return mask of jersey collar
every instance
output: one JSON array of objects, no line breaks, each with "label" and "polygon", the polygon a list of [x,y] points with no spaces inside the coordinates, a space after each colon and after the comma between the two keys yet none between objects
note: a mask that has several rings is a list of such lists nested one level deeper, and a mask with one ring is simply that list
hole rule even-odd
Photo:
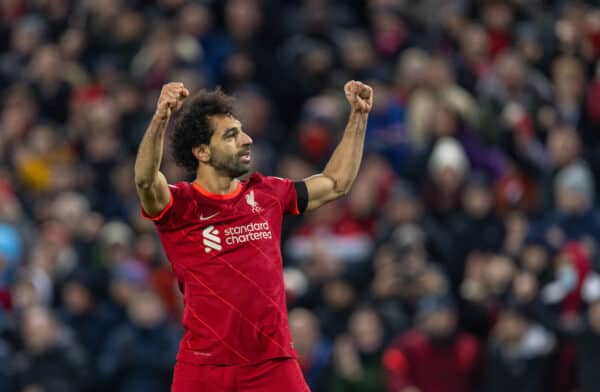
[{"label": "jersey collar", "polygon": [[242,190],[242,183],[238,182],[237,186],[232,192],[225,194],[218,194],[212,193],[202,187],[194,181],[192,184],[195,190],[197,191],[205,197],[217,200],[229,200],[234,198],[240,194]]}]

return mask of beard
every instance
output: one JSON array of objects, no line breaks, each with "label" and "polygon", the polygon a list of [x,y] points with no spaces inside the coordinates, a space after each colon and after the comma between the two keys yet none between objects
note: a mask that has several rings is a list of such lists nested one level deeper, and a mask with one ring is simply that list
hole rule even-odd
[{"label": "beard", "polygon": [[247,152],[247,149],[237,154],[228,155],[213,148],[210,148],[211,156],[208,163],[219,172],[223,173],[232,178],[236,178],[248,173],[250,166],[250,162],[242,162],[239,158]]}]

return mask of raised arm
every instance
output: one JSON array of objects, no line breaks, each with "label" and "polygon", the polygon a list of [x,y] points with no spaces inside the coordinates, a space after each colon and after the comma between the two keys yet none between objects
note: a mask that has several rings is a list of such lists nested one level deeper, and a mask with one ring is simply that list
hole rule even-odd
[{"label": "raised arm", "polygon": [[151,216],[155,216],[161,213],[170,201],[170,194],[165,176],[159,171],[163,153],[164,135],[167,123],[172,113],[180,108],[183,100],[190,93],[181,83],[168,83],[162,88],[155,112],[138,149],[135,164],[135,178],[136,188],[144,211]]},{"label": "raised arm", "polygon": [[351,106],[351,113],[341,141],[335,150],[322,173],[310,177],[304,180],[308,191],[308,202],[307,211],[313,210],[347,193],[350,189],[357,175],[362,158],[367,119],[372,106],[373,92],[371,87],[358,81],[348,81],[344,87],[345,94]]}]

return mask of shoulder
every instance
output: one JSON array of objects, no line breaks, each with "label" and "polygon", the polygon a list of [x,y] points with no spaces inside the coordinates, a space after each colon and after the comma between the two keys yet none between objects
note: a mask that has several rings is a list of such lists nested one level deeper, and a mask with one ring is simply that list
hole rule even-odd
[{"label": "shoulder", "polygon": [[255,173],[250,176],[245,184],[245,190],[249,192],[255,190],[259,191],[262,195],[267,195],[272,199],[276,200],[284,213],[288,213],[296,215],[304,211],[306,204],[306,197],[301,196],[306,194],[306,187],[302,188],[303,183],[297,183],[290,179],[272,176],[265,176],[260,173]]},{"label": "shoulder", "polygon": [[172,184],[168,184],[169,189],[177,191],[182,191],[193,188],[192,187],[192,183],[184,181],[180,181]]},{"label": "shoulder", "polygon": [[246,180],[248,184],[261,183],[268,183],[287,180],[285,179],[280,177],[272,176],[268,176],[263,174],[259,172],[255,172],[249,176],[247,180]]},{"label": "shoulder", "polygon": [[484,353],[480,344],[476,338],[472,335],[463,333],[457,337],[456,352],[458,364],[463,370],[473,369],[474,366],[476,366],[479,359]]},{"label": "shoulder", "polygon": [[458,346],[461,353],[466,354],[476,355],[480,348],[480,344],[477,339],[477,338],[470,334],[466,333],[460,333],[457,337],[456,341]]},{"label": "shoulder", "polygon": [[170,191],[174,198],[185,198],[186,196],[191,197],[194,191],[192,183],[184,181],[180,181],[172,184],[168,184],[169,191]]},{"label": "shoulder", "polygon": [[402,351],[411,351],[416,349],[427,343],[427,340],[423,333],[416,329],[412,329],[405,332],[394,338],[390,344],[390,348]]},{"label": "shoulder", "polygon": [[255,171],[246,181],[248,187],[255,187],[276,188],[289,186],[289,185],[294,183],[294,181],[290,179],[274,176],[267,176]]}]

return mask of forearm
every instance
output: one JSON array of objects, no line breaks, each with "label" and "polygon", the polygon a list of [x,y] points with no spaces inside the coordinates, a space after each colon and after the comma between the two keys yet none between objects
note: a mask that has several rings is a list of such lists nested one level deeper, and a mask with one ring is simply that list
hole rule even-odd
[{"label": "forearm", "polygon": [[151,186],[157,177],[162,159],[164,142],[164,135],[168,118],[163,118],[157,115],[154,115],[145,133],[138,149],[135,164],[135,182],[138,187],[147,188]]},{"label": "forearm", "polygon": [[334,151],[323,172],[323,174],[333,180],[334,184],[334,190],[339,193],[347,193],[349,190],[357,175],[362,159],[368,114],[364,112],[352,111],[341,141]]}]

